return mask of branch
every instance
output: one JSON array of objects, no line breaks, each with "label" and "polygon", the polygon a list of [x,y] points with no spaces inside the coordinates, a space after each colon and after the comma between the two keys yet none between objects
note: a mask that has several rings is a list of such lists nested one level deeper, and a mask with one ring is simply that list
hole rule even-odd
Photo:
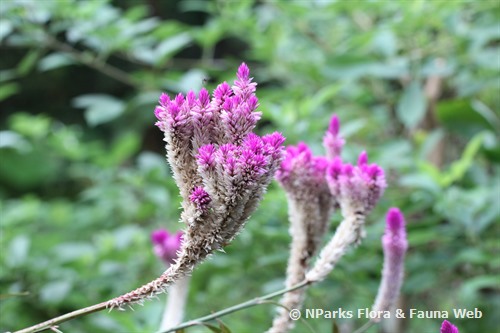
[{"label": "branch", "polygon": [[158,333],[163,333],[174,332],[186,328],[194,326],[199,325],[204,322],[206,322],[246,308],[248,308],[265,303],[267,300],[304,287],[313,283],[313,281],[303,280],[303,281],[291,287],[280,290],[263,296],[257,297],[248,301],[238,304],[206,316],[202,317],[186,322],[175,327],[171,328],[167,331],[160,332]]},{"label": "branch", "polygon": [[83,54],[73,47],[65,43],[61,42],[46,32],[46,37],[49,42],[49,46],[57,50],[68,54],[76,60],[81,63],[95,69],[108,76],[116,80],[121,82],[134,88],[137,88],[141,85],[137,82],[129,75],[125,72],[100,60],[96,57],[93,57]]},{"label": "branch", "polygon": [[69,320],[95,312],[101,311],[107,307],[107,302],[103,302],[98,304],[97,304],[84,308],[77,310],[49,320],[33,326],[14,332],[15,333],[31,333],[40,332],[54,327],[58,324]]}]

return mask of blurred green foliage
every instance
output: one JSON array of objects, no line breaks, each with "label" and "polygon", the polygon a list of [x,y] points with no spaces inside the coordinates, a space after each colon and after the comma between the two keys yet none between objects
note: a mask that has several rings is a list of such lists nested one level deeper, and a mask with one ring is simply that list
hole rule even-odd
[{"label": "blurred green foliage", "polygon": [[[387,170],[390,188],[370,219],[367,240],[343,259],[328,280],[309,289],[305,307],[354,310],[371,306],[378,287],[382,260],[380,240],[385,210],[396,205],[406,214],[410,244],[401,307],[435,311],[478,307],[484,315],[482,319],[464,320],[450,319],[464,332],[491,332],[499,325],[500,287],[499,231],[500,227],[499,126],[500,90],[500,7],[497,1],[207,1],[5,0],[0,3],[0,103],[0,199],[1,227],[0,280],[0,330],[14,330],[87,305],[114,297],[156,277],[164,268],[152,254],[149,233],[158,226],[178,230],[179,202],[177,191],[165,161],[161,133],[154,126],[153,109],[161,90],[173,94],[206,86],[212,90],[219,81],[232,79],[240,62],[247,61],[257,82],[263,120],[257,129],[260,133],[277,129],[283,132],[289,145],[304,140],[321,154],[321,138],[333,111],[339,115],[347,142],[343,158],[352,162],[362,149]],[[194,318],[283,287],[289,240],[284,192],[274,183],[243,233],[225,250],[195,270],[190,291],[187,318]],[[153,332],[158,326],[163,302],[150,302],[133,312],[98,313],[63,324],[63,330],[73,332]],[[222,318],[233,332],[260,332],[269,327],[275,310],[273,305],[263,305]],[[442,320],[416,319],[403,321],[406,332],[437,332]],[[330,319],[307,321],[319,333],[333,330]],[[363,325],[363,320],[337,320],[336,325],[349,329]],[[308,328],[299,321],[294,332],[304,332]],[[187,332],[207,332],[208,328],[191,328]],[[341,216],[333,218],[330,236]]]}]

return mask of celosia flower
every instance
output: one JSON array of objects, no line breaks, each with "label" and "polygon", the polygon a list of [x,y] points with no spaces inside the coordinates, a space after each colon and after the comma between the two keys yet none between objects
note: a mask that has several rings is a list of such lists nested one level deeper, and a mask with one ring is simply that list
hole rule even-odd
[{"label": "celosia flower", "polygon": [[371,211],[382,195],[386,185],[384,170],[375,164],[369,165],[366,153],[362,152],[358,159],[358,164],[354,166],[348,163],[344,164],[337,156],[328,168],[326,178],[330,187],[332,194],[336,197],[338,202],[360,209],[362,214],[366,214]]},{"label": "celosia flower", "polygon": [[209,194],[202,188],[204,187],[196,187],[191,194],[189,198],[191,202],[195,204],[197,208],[201,210],[202,211],[206,210],[211,200]]},{"label": "celosia flower", "polygon": [[167,266],[171,265],[177,257],[177,251],[181,248],[182,237],[183,233],[180,231],[176,233],[170,233],[164,229],[159,229],[152,232],[151,237],[152,242],[155,255],[161,259]]},{"label": "celosia flower", "polygon": [[208,92],[203,88],[197,96],[194,92],[188,92],[186,96],[179,94],[173,100],[165,94],[160,95],[159,104],[154,111],[158,120],[155,124],[164,132],[168,161],[183,201],[181,219],[187,226],[177,261],[158,279],[134,291],[119,297],[109,302],[108,306],[113,307],[132,302],[141,302],[146,297],[153,296],[163,291],[170,284],[191,272],[194,266],[216,250],[220,250],[230,242],[242,228],[250,215],[256,208],[261,198],[282,160],[284,136],[277,132],[261,137],[251,132],[262,114],[256,111],[259,102],[255,95],[256,85],[250,76],[248,67],[244,63],[238,68],[237,79],[231,88],[225,81],[216,88],[211,99]]},{"label": "celosia flower", "polygon": [[[372,309],[376,312],[390,310],[391,306],[395,303],[398,297],[403,280],[404,270],[404,258],[408,245],[406,234],[404,216],[398,208],[390,208],[386,216],[386,226],[384,235],[382,238],[382,242],[384,253],[384,261],[381,281],[378,293]],[[379,321],[381,318],[374,318],[374,321]]]},{"label": "celosia flower", "polygon": [[330,190],[336,201],[339,205],[344,219],[338,227],[333,237],[321,252],[319,258],[312,269],[307,273],[306,278],[310,281],[318,281],[324,279],[352,244],[358,244],[364,236],[364,225],[367,214],[371,211],[382,195],[386,186],[385,176],[382,168],[375,164],[369,164],[365,151],[359,156],[357,165],[352,165],[344,162],[338,157],[331,161],[326,173],[326,177]]},{"label": "celosia flower", "polygon": [[459,332],[458,328],[446,320],[444,320],[441,327],[440,332],[441,333],[459,333]]},{"label": "celosia flower", "polygon": [[[276,179],[285,190],[287,196],[290,227],[290,232],[292,239],[287,270],[286,288],[288,288],[304,280],[311,259],[316,253],[336,204],[325,180],[326,169],[329,163],[326,157],[313,155],[310,149],[305,143],[301,142],[296,146],[287,146],[285,158],[276,174]],[[285,294],[279,303],[284,307],[278,309],[278,315],[273,319],[273,324],[268,333],[282,333],[294,328],[294,322],[290,318],[288,309],[300,309],[304,300],[305,287]]]},{"label": "celosia flower", "polygon": [[345,143],[345,141],[339,134],[340,123],[338,118],[335,114],[331,119],[328,129],[323,139],[323,144],[325,148],[326,152],[326,156],[330,159],[335,157],[340,156],[342,149]]}]

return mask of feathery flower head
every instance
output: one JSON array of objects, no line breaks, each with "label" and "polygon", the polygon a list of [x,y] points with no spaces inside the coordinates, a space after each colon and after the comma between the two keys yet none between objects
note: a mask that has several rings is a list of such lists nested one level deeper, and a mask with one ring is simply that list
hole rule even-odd
[{"label": "feathery flower head", "polygon": [[[398,208],[390,208],[386,216],[386,225],[385,232],[382,238],[382,242],[384,253],[384,261],[381,281],[376,299],[372,309],[375,311],[387,311],[391,308],[398,298],[403,281],[404,273],[404,257],[408,247],[408,243],[406,235],[405,222],[404,216]],[[376,317],[375,322],[381,319]]]},{"label": "feathery flower head", "polygon": [[164,133],[168,161],[182,198],[182,207],[181,220],[187,225],[177,259],[164,274],[157,279],[131,292],[111,300],[107,305],[111,308],[142,301],[147,298],[165,291],[166,287],[191,272],[195,266],[216,250],[220,250],[231,242],[244,226],[250,216],[257,207],[283,158],[283,143],[285,138],[278,132],[260,137],[252,132],[261,114],[257,112],[258,100],[255,95],[256,83],[252,82],[248,67],[243,63],[238,69],[237,78],[231,88],[225,81],[217,86],[212,96],[203,88],[198,95],[191,91],[185,95],[179,94],[173,99],[164,94],[160,96],[158,105],[154,111],[158,120],[156,124]]},{"label": "feathery flower head", "polygon": [[167,266],[171,265],[177,257],[177,251],[180,249],[183,236],[183,232],[171,233],[164,229],[159,229],[152,232],[151,237],[152,242],[155,255],[161,259]]},{"label": "feathery flower head", "polygon": [[207,250],[204,255],[197,253],[200,258],[229,243],[246,221],[257,205],[280,164],[283,157],[283,143],[285,138],[277,132],[261,137],[251,132],[262,114],[256,110],[259,104],[255,93],[257,84],[253,82],[247,65],[243,63],[239,67],[233,87],[225,82],[218,85],[211,97],[207,89],[201,89],[198,95],[191,91],[185,95],[179,94],[173,98],[165,94],[161,95],[155,113],[158,120],[156,124],[164,133],[165,137],[168,161],[183,199],[183,212],[181,218],[188,226],[185,239],[186,246],[194,246],[191,238],[195,237],[200,249]]},{"label": "feathery flower head", "polygon": [[386,187],[385,175],[383,169],[376,164],[368,164],[366,153],[362,152],[358,160],[358,164],[354,166],[350,164],[342,162],[340,158],[336,157],[331,161],[326,173],[326,178],[332,194],[336,197],[338,202],[344,201],[357,204],[356,206],[361,205],[367,214],[374,207],[382,195]]},{"label": "feathery flower head", "polygon": [[284,159],[281,164],[279,169],[276,174],[276,178],[285,189],[291,189],[300,190],[300,186],[309,186],[316,187],[321,186],[324,182],[324,178],[328,163],[325,157],[313,155],[309,147],[305,143],[301,142],[296,146],[288,146],[286,149],[286,154]]},{"label": "feathery flower head", "polygon": [[340,156],[342,149],[345,143],[345,141],[339,134],[340,123],[337,115],[333,115],[330,122],[328,130],[327,130],[323,139],[323,144],[325,148],[326,152],[328,158],[331,159],[335,157]]},{"label": "feathery flower head", "polygon": [[459,333],[459,332],[458,328],[446,320],[444,320],[441,327],[440,332],[441,333]]},{"label": "feathery flower head", "polygon": [[385,233],[382,239],[383,244],[385,251],[392,251],[396,255],[403,255],[408,247],[408,243],[406,235],[405,222],[404,216],[398,208],[390,208],[386,216],[386,226]]},{"label": "feathery flower head", "polygon": [[205,191],[203,187],[199,186],[192,191],[192,192],[189,198],[192,203],[194,203],[199,210],[204,211],[207,209],[211,201],[209,194]]}]

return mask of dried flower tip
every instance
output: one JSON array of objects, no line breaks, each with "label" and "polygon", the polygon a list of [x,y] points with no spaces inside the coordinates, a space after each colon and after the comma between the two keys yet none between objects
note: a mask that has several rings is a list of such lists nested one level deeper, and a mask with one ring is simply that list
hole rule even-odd
[{"label": "dried flower tip", "polygon": [[440,332],[441,333],[459,333],[459,332],[458,328],[446,320],[444,320],[441,327]]}]

